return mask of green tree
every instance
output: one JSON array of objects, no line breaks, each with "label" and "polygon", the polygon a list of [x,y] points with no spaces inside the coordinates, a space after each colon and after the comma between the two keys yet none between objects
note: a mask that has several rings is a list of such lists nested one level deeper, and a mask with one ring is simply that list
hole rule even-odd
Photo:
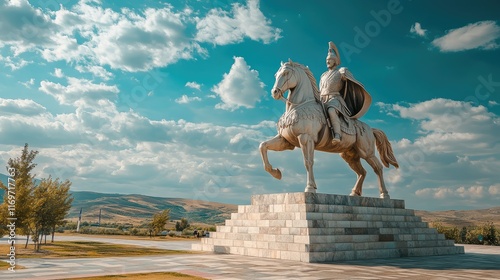
[{"label": "green tree", "polygon": [[43,235],[52,234],[52,242],[57,225],[64,225],[64,219],[70,210],[73,199],[69,193],[71,182],[67,180],[61,183],[58,178],[54,180],[50,175],[48,179],[43,179],[39,185],[34,190],[32,204],[32,212],[29,219],[29,227],[31,231],[33,241],[35,242],[35,250],[39,251]]},{"label": "green tree", "polygon": [[[28,151],[28,144],[26,143],[20,157],[8,160],[8,164],[7,169],[8,173],[12,175],[15,187],[15,210],[14,214],[16,219],[16,232],[27,236],[25,248],[27,247],[30,235],[29,218],[31,214],[33,193],[35,187],[34,182],[35,175],[30,174],[36,165],[33,161],[38,153],[38,151]],[[8,205],[8,186],[6,186],[0,182],[0,187],[5,191],[4,200],[0,207],[0,220],[2,224],[6,224],[8,216],[9,218]]]},{"label": "green tree", "polygon": [[177,232],[178,231],[182,231],[190,226],[190,225],[187,219],[185,218],[181,218],[180,222],[178,221],[177,220],[175,227]]},{"label": "green tree", "polygon": [[156,235],[165,229],[166,224],[169,219],[170,212],[170,208],[165,210],[159,213],[154,214],[153,217],[150,227],[154,233]]},{"label": "green tree", "polygon": [[54,236],[57,226],[62,226],[65,222],[64,220],[70,210],[73,199],[70,193],[70,187],[72,183],[68,180],[61,182],[57,177],[54,181],[50,175],[48,179],[44,179],[40,185],[46,184],[48,189],[48,200],[49,213],[47,219],[47,228],[44,229],[52,234],[52,242],[54,242]]},{"label": "green tree", "polygon": [[48,185],[44,180],[40,185],[35,188],[33,195],[31,216],[29,218],[29,226],[34,244],[35,244],[35,250],[40,251],[41,237],[44,232],[48,227],[49,223],[49,218],[51,209],[50,204],[50,195]]}]

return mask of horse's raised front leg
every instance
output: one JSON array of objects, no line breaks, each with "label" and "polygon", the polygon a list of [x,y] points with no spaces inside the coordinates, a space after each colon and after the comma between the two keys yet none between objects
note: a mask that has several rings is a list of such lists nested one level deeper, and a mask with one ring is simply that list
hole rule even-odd
[{"label": "horse's raised front leg", "polygon": [[267,141],[262,142],[259,147],[265,170],[270,173],[273,177],[279,180],[283,177],[279,169],[273,169],[272,165],[269,162],[267,154],[267,150],[280,151],[289,150],[293,150],[295,147],[278,134],[273,138]]},{"label": "horse's raised front leg", "polygon": [[315,182],[313,170],[314,158],[314,142],[312,138],[309,134],[299,134],[298,138],[302,151],[304,160],[304,164],[307,172],[307,182],[305,192],[311,192],[315,193],[317,188]]}]

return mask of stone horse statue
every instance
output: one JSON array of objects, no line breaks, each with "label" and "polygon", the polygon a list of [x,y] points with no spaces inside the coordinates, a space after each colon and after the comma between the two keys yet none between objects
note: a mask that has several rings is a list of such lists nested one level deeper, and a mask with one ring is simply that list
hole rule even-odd
[{"label": "stone horse statue", "polygon": [[[268,160],[267,151],[271,150],[275,151],[292,150],[296,147],[301,147],[307,174],[307,184],[304,192],[316,192],[316,185],[313,172],[314,150],[340,154],[357,175],[357,179],[350,196],[362,196],[362,185],[366,175],[366,171],[363,167],[360,160],[362,158],[372,167],[378,178],[380,198],[390,198],[383,179],[383,163],[387,168],[390,164],[397,168],[399,167],[393,153],[391,145],[384,132],[378,129],[370,128],[367,124],[355,119],[351,120],[355,132],[351,134],[344,133],[340,142],[332,143],[332,136],[328,127],[314,76],[308,68],[298,63],[290,61],[282,64],[275,76],[276,80],[271,92],[274,99],[282,99],[286,100],[286,110],[278,122],[278,134],[273,138],[260,144],[260,150],[265,170],[277,179],[281,179],[282,175],[280,169],[274,169]],[[382,162],[375,156],[375,143]],[[285,98],[284,93],[289,89],[289,94]]]}]

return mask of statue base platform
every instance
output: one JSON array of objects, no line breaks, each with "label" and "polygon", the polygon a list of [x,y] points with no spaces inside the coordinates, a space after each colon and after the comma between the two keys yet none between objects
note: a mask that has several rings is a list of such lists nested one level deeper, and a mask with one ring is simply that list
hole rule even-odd
[{"label": "statue base platform", "polygon": [[320,263],[363,259],[464,254],[464,246],[455,246],[453,240],[447,240],[433,228],[429,228],[427,224],[414,214],[414,210],[406,209],[403,200],[357,197],[329,194],[300,192],[292,193],[253,195],[251,199],[251,205],[238,206],[238,213],[231,213],[231,219],[226,221],[225,226],[217,226],[217,231],[210,233],[210,237],[201,239],[201,243],[192,245],[192,250],[291,260],[312,263]]}]

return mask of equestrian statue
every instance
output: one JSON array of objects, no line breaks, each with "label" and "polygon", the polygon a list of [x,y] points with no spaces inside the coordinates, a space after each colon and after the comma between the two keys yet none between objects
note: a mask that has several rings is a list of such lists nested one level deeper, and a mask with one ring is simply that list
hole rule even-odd
[{"label": "equestrian statue", "polygon": [[[283,99],[286,103],[286,110],[277,123],[278,133],[274,138],[261,143],[259,147],[265,170],[278,179],[282,178],[281,170],[273,168],[269,162],[267,154],[268,150],[277,151],[292,150],[297,147],[301,148],[307,173],[307,181],[305,192],[311,192],[315,193],[317,188],[313,174],[314,152],[316,150],[333,153],[339,153],[357,175],[357,179],[350,196],[362,196],[362,185],[366,175],[366,171],[359,160],[364,159],[373,169],[378,178],[380,198],[390,198],[383,179],[383,166],[388,167],[392,165],[397,168],[399,167],[390,143],[382,130],[372,128],[358,119],[366,113],[371,103],[371,97],[362,84],[354,78],[351,72],[345,67],[337,69],[340,64],[340,57],[334,42],[329,42],[329,48],[326,60],[328,70],[322,74],[320,81],[320,89],[316,84],[316,80],[308,67],[292,61],[283,63],[275,75],[275,82],[271,92],[274,99]],[[379,153],[380,161],[375,154],[375,145]],[[288,90],[288,96],[284,96]]]}]

